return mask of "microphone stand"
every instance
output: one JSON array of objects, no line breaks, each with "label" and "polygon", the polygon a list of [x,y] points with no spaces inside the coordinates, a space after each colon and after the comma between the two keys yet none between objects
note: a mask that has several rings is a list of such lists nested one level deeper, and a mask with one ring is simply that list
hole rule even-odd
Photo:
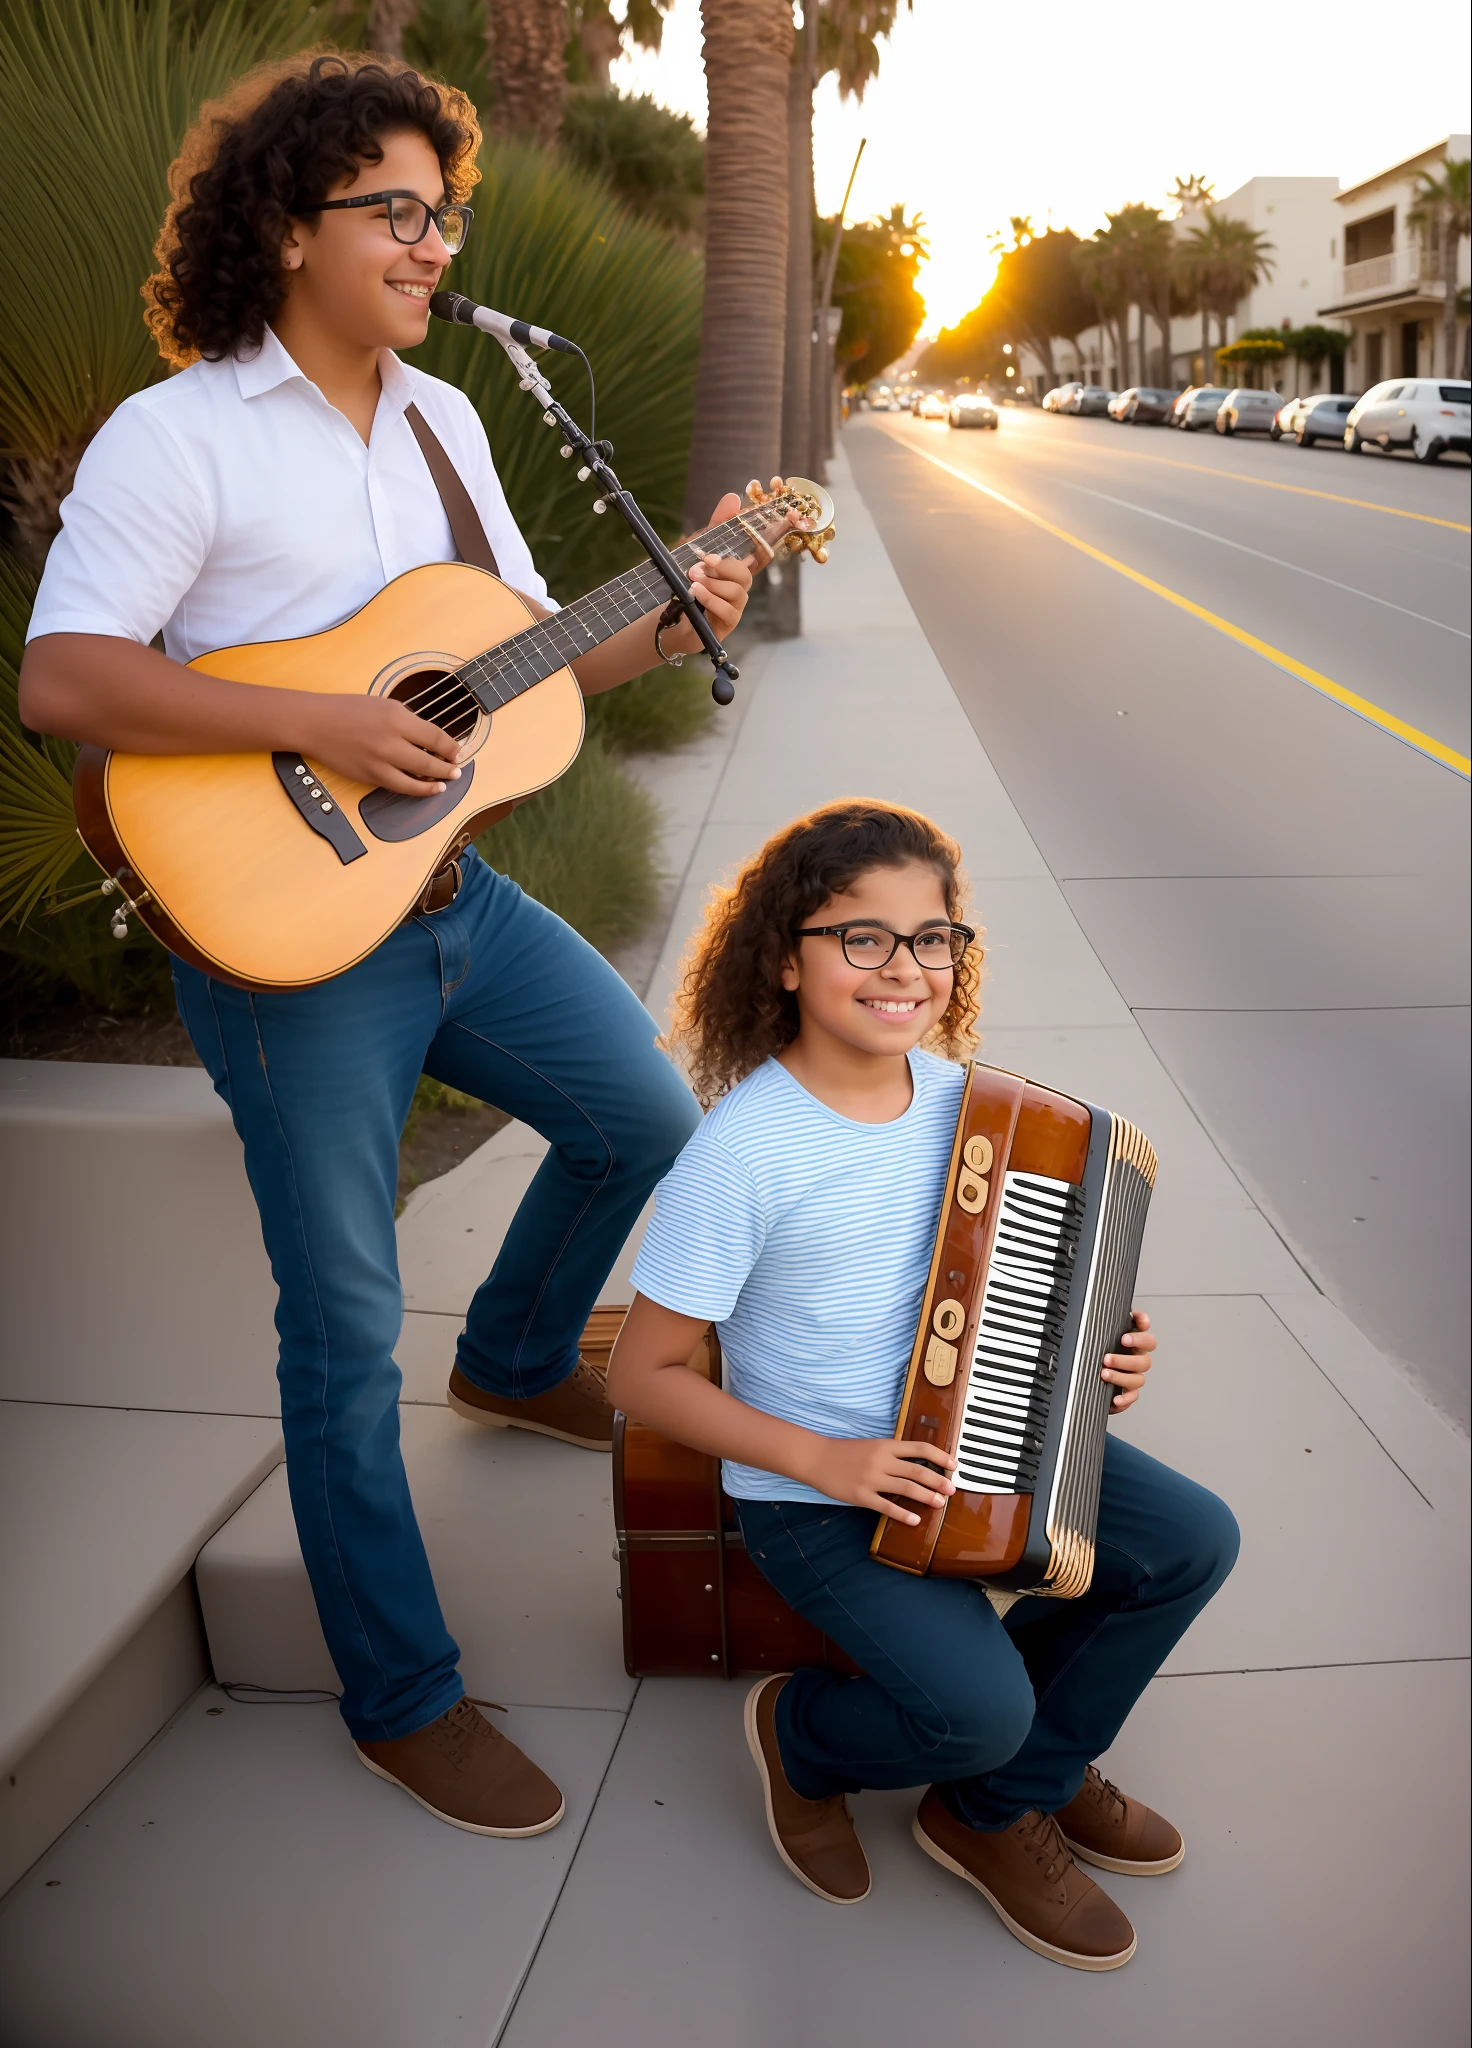
[{"label": "microphone stand", "polygon": [[633,532],[696,631],[713,665],[712,696],[719,705],[731,704],[739,673],[714,631],[675,558],[657,534],[631,494],[621,484],[608,459],[613,451],[608,440],[593,442],[551,392],[534,359],[518,342],[494,335],[519,373],[520,388],[531,393],[542,407],[544,424],[561,427],[565,439],[560,451],[564,459],[580,455],[579,481],[595,479],[602,493],[593,503],[595,514],[613,507]]}]

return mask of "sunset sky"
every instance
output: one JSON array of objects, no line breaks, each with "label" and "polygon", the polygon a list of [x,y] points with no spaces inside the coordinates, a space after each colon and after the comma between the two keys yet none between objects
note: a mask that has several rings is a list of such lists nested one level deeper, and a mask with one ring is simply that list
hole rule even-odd
[{"label": "sunset sky", "polygon": [[[1355,0],[1329,12],[1307,0],[1280,0],[1270,19],[1195,28],[1163,16],[1157,26],[1031,29],[1035,14],[963,0],[916,0],[884,48],[881,75],[861,102],[841,103],[830,77],[816,100],[816,165],[819,209],[836,211],[860,136],[868,140],[850,215],[865,218],[899,201],[926,218],[934,255],[922,278],[929,330],[954,321],[979,300],[995,266],[988,245],[1013,212],[1089,233],[1108,211],[1132,199],[1161,204],[1176,175],[1199,171],[1224,196],[1252,175],[1333,175],[1348,184],[1469,125],[1470,18],[1463,0],[1432,0],[1403,18]],[[639,52],[615,66],[615,83],[706,120],[699,0],[674,0],[659,57]],[[1298,49],[1308,52],[1308,75],[1299,77]]]}]

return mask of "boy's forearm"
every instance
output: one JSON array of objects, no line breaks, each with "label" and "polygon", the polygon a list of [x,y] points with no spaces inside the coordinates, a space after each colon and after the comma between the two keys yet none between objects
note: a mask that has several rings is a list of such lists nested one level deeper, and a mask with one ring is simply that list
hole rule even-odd
[{"label": "boy's forearm", "polygon": [[124,639],[100,635],[58,634],[40,637],[27,648],[21,667],[19,706],[23,720],[34,730],[127,752],[152,754],[248,752],[311,746],[315,694],[225,680],[188,669],[153,648]]}]

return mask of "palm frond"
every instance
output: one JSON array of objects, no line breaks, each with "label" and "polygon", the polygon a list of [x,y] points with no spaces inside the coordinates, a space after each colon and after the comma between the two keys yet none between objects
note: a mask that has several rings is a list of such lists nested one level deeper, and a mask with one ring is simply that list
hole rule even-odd
[{"label": "palm frond", "polygon": [[42,898],[55,892],[82,856],[71,804],[70,775],[75,749],[69,742],[29,734],[20,721],[17,703],[18,670],[36,582],[28,567],[7,550],[0,550],[0,923],[23,922]]},{"label": "palm frond", "polygon": [[14,459],[44,458],[81,446],[122,399],[164,374],[145,323],[139,289],[152,267],[151,251],[168,199],[166,171],[197,108],[258,59],[297,48],[320,32],[329,10],[308,0],[218,0],[206,11],[168,0],[21,0],[0,17],[0,181],[13,220],[30,224],[9,240],[6,291],[0,298],[0,451]]}]

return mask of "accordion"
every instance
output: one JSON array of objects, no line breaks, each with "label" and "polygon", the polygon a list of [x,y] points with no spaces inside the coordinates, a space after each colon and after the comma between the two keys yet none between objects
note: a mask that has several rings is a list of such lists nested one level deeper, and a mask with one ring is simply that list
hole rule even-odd
[{"label": "accordion", "polygon": [[1124,1118],[1000,1070],[974,1063],[967,1074],[934,1249],[896,1430],[896,1439],[929,1442],[956,1456],[955,1493],[912,1526],[881,1516],[870,1549],[876,1559],[910,1573],[986,1579],[989,1594],[1080,1596],[1091,1583],[1106,1424],[1114,1387],[1101,1378],[1102,1361],[1130,1327],[1133,1292],[1156,1159],[1148,1139]]}]

